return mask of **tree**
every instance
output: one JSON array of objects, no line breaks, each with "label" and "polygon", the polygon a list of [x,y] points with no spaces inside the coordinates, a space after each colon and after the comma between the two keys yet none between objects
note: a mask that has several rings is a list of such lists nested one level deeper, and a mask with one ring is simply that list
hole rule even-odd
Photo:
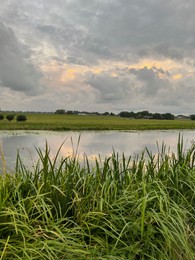
[{"label": "tree", "polygon": [[154,113],[153,115],[153,119],[162,119],[162,117],[160,113]]},{"label": "tree", "polygon": [[74,111],[70,110],[68,110],[67,113],[69,115],[73,115],[74,113]]},{"label": "tree", "polygon": [[0,120],[3,120],[4,119],[4,115],[0,114]]},{"label": "tree", "polygon": [[162,114],[162,119],[169,120],[174,120],[174,115],[173,115],[170,113],[164,113],[166,114]]},{"label": "tree", "polygon": [[151,114],[146,110],[138,112],[142,115],[142,117],[146,116],[150,116]]},{"label": "tree", "polygon": [[65,114],[65,110],[63,109],[59,109],[55,111],[55,114]]},{"label": "tree", "polygon": [[21,114],[22,115],[18,115],[16,119],[18,122],[25,121],[27,120],[27,117],[26,116]]},{"label": "tree", "polygon": [[109,115],[109,112],[105,112],[101,114],[104,115],[106,116]]},{"label": "tree", "polygon": [[190,119],[193,120],[195,120],[195,114],[191,114],[193,115],[190,115]]},{"label": "tree", "polygon": [[9,121],[12,121],[14,119],[14,115],[8,114],[10,115],[6,115],[6,119]]},{"label": "tree", "polygon": [[119,116],[122,117],[130,117],[130,113],[127,111],[123,111],[119,113]]}]

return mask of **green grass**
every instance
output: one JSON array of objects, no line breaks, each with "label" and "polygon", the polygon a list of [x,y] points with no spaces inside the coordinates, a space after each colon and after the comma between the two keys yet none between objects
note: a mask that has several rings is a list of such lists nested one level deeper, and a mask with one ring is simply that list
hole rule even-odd
[{"label": "green grass", "polygon": [[106,116],[88,115],[84,116],[80,115],[68,115],[46,114],[27,114],[27,122],[17,122],[14,120],[10,122],[5,119],[0,121],[0,130],[55,130],[59,131],[68,130],[141,130],[164,129],[195,129],[195,121],[189,120],[156,120],[138,119],[134,119],[122,118],[118,116]]},{"label": "green grass", "polygon": [[135,158],[127,158],[114,152],[110,158],[98,158],[93,165],[89,165],[87,158],[81,163],[77,157],[58,158],[59,153],[51,161],[49,148],[47,144],[44,151],[37,148],[39,160],[31,171],[24,166],[18,154],[15,173],[11,174],[4,172],[0,177],[0,259],[99,259],[125,259],[155,259],[190,260],[195,258],[195,144],[188,150],[184,152],[183,143],[179,138],[177,153],[169,155],[165,146],[160,147],[158,155],[154,156],[147,150]]}]

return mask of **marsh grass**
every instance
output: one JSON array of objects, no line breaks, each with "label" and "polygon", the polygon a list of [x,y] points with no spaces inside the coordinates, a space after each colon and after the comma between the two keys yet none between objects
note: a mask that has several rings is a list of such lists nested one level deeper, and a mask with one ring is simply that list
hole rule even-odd
[{"label": "marsh grass", "polygon": [[55,157],[51,160],[49,147],[46,142],[45,150],[37,149],[39,160],[32,171],[26,168],[18,153],[16,165],[15,174],[3,173],[0,178],[0,259],[119,259],[164,259],[186,260],[195,259],[195,147],[193,143],[190,149],[184,150],[183,141],[179,136],[177,154],[170,154],[165,145],[160,148],[158,154],[154,156],[148,149],[135,158],[120,156],[115,151],[108,159],[97,158],[94,165],[91,165],[86,157],[81,165],[75,148],[74,157],[59,158],[60,147]]}]

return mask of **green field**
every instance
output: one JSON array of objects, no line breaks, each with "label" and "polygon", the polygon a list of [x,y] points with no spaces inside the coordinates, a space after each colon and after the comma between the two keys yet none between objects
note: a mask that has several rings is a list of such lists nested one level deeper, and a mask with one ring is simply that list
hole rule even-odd
[{"label": "green field", "polygon": [[16,120],[10,121],[10,122],[6,119],[0,121],[0,130],[55,130],[59,131],[68,130],[141,130],[164,129],[195,129],[195,121],[189,120],[158,120],[138,119],[134,119],[124,118],[117,116],[86,115],[73,115],[41,114],[26,114],[27,118],[27,122],[16,122]]}]

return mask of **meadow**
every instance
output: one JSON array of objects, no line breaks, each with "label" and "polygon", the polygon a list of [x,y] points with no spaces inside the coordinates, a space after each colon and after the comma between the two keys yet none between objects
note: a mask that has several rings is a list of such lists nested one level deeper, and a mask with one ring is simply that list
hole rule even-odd
[{"label": "meadow", "polygon": [[0,176],[0,259],[46,259],[50,260],[63,259],[74,259],[121,260],[132,259],[191,260],[195,259],[195,147],[194,143],[188,151],[184,149],[182,139],[179,137],[176,154],[171,154],[163,144],[156,156],[152,155],[147,149],[135,158],[127,158],[114,152],[109,158],[97,158],[94,165],[91,167],[86,157],[81,165],[76,153],[73,157],[59,158],[60,147],[55,157],[51,160],[49,147],[46,142],[45,150],[36,149],[40,159],[32,170],[27,169],[18,154],[14,174],[5,172]]},{"label": "meadow", "polygon": [[160,120],[138,119],[134,119],[124,118],[117,116],[86,115],[72,115],[42,114],[26,114],[28,120],[24,122],[18,122],[14,119],[13,121],[9,121],[5,119],[0,121],[0,130],[53,130],[57,131],[74,130],[143,130],[166,129],[195,129],[195,121],[189,120]]}]

